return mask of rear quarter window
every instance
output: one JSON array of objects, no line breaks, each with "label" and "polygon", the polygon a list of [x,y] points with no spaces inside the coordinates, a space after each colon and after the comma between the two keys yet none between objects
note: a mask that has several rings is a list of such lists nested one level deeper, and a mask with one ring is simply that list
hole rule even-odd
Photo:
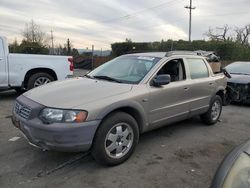
[{"label": "rear quarter window", "polygon": [[209,74],[207,66],[204,61],[203,59],[193,58],[188,58],[187,61],[187,63],[189,67],[191,79],[205,78],[210,76],[209,75]]}]

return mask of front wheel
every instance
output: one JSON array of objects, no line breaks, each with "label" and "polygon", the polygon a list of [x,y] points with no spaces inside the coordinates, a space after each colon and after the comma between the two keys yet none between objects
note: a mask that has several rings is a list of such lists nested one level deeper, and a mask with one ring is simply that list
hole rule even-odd
[{"label": "front wheel", "polygon": [[95,136],[92,149],[92,155],[96,161],[104,165],[117,165],[123,162],[129,158],[133,153],[138,142],[139,137],[139,133],[138,126],[136,121],[133,117],[126,113],[122,112],[116,112],[107,117],[101,124]]},{"label": "front wheel", "polygon": [[216,123],[220,117],[222,109],[222,100],[220,96],[218,95],[216,95],[212,100],[210,104],[209,110],[204,114],[201,115],[201,118],[204,123],[208,125],[212,125]]}]

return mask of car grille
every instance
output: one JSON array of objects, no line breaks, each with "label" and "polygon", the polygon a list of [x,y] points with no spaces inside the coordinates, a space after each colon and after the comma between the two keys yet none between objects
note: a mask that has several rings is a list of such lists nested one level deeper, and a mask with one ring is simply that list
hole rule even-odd
[{"label": "car grille", "polygon": [[32,110],[28,107],[23,105],[18,102],[16,102],[15,105],[14,109],[16,113],[17,114],[21,117],[25,119],[28,119],[30,115],[31,111]]}]

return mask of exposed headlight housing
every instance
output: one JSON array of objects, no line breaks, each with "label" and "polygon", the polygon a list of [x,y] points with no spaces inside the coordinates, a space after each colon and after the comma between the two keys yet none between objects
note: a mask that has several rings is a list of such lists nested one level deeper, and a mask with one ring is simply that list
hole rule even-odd
[{"label": "exposed headlight housing", "polygon": [[66,123],[80,123],[85,121],[87,117],[87,113],[86,111],[76,110],[68,110],[60,109],[48,108],[44,108],[40,113],[39,118],[45,123]]}]

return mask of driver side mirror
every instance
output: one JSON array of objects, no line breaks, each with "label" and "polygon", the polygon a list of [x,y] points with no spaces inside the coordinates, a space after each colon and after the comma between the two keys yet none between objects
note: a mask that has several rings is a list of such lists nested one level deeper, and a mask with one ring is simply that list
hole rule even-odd
[{"label": "driver side mirror", "polygon": [[162,75],[157,75],[153,80],[153,86],[159,87],[160,86],[169,84],[171,82],[171,78],[169,74],[160,74]]},{"label": "driver side mirror", "polygon": [[226,77],[230,79],[231,78],[232,78],[229,72],[228,72],[226,68],[223,68],[222,71]]}]

